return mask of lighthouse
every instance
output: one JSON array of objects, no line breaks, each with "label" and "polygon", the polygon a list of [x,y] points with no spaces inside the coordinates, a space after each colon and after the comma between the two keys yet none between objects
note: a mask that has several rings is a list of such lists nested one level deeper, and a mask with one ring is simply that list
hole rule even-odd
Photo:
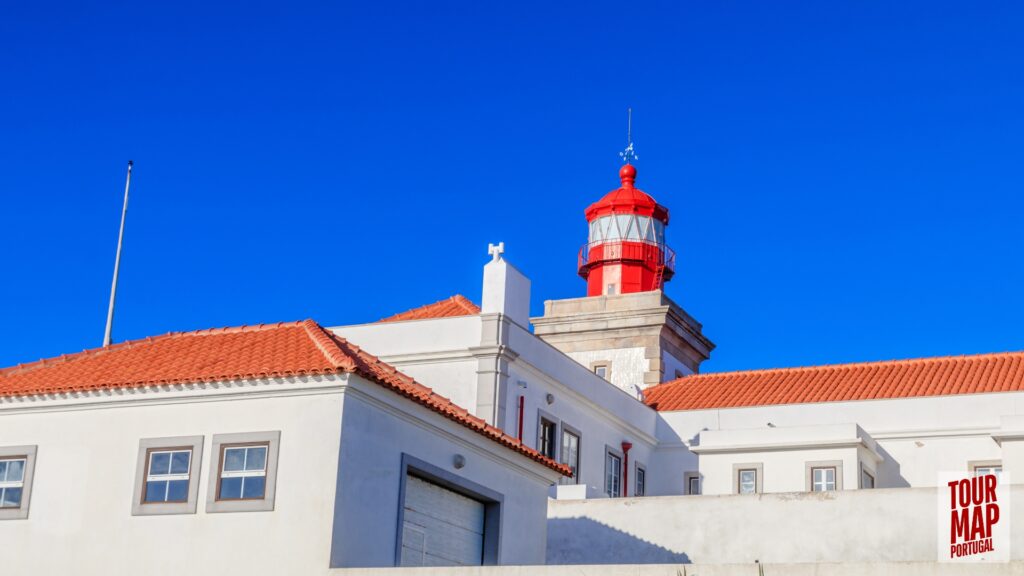
[{"label": "lighthouse", "polygon": [[637,169],[628,162],[618,171],[621,185],[585,210],[589,231],[588,241],[578,252],[578,274],[587,281],[587,296],[606,296],[659,290],[674,274],[675,254],[665,243],[665,229],[669,222],[669,210],[658,203],[652,197],[635,186]]}]

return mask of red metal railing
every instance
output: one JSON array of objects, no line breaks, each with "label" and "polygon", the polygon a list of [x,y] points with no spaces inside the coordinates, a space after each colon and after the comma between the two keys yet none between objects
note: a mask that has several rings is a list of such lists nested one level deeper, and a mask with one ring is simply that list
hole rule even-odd
[{"label": "red metal railing", "polygon": [[578,255],[578,269],[582,271],[600,262],[611,260],[627,260],[647,263],[654,267],[664,266],[666,279],[674,273],[675,261],[675,252],[665,244],[640,241],[613,241],[611,242],[597,242],[584,244],[581,248]]}]

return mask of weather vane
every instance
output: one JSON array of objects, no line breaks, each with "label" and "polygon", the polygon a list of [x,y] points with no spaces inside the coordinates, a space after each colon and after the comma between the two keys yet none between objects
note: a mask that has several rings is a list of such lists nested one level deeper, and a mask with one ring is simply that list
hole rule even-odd
[{"label": "weather vane", "polygon": [[632,161],[638,160],[638,156],[635,152],[631,136],[631,108],[628,108],[627,131],[627,147],[621,152],[619,154],[625,164],[628,164]]}]

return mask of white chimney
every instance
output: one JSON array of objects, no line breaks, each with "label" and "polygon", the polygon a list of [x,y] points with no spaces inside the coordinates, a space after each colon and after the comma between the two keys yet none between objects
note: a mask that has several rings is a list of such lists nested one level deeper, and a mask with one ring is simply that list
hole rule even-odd
[{"label": "white chimney", "polygon": [[529,328],[530,280],[503,258],[504,245],[502,241],[499,245],[489,244],[489,252],[493,259],[484,266],[484,275],[482,301],[482,313],[501,313],[524,328]]}]

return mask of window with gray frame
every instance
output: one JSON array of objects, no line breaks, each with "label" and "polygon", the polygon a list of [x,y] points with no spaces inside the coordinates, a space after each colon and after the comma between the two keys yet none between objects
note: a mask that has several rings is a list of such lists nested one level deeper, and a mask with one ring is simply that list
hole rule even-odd
[{"label": "window with gray frame", "polygon": [[634,495],[637,496],[644,496],[646,492],[646,469],[638,464],[636,468],[635,488]]},{"label": "window with gray frame", "polygon": [[211,469],[213,473],[208,489],[207,512],[272,511],[274,507],[280,431],[268,432],[214,435],[211,457]]},{"label": "window with gray frame", "polygon": [[192,514],[196,511],[198,495],[199,472],[204,440],[203,436],[141,439],[139,443],[135,486],[133,492],[132,515]]},{"label": "window with gray frame", "polygon": [[15,519],[24,519],[28,517],[29,506],[33,479],[33,474],[37,448],[33,446],[12,446],[10,447],[0,447],[0,520]]},{"label": "window with gray frame", "polygon": [[607,451],[605,465],[605,492],[608,497],[617,497],[621,495],[622,458],[619,455],[611,451]]},{"label": "window with gray frame", "polygon": [[579,483],[580,445],[580,435],[574,431],[566,429],[563,424],[561,443],[560,462],[569,466],[572,472],[571,477],[563,477],[562,482],[566,484],[575,484]]},{"label": "window with gray frame", "polygon": [[862,469],[861,476],[861,488],[866,489],[873,489],[875,486],[875,479],[873,475],[866,469]]}]

